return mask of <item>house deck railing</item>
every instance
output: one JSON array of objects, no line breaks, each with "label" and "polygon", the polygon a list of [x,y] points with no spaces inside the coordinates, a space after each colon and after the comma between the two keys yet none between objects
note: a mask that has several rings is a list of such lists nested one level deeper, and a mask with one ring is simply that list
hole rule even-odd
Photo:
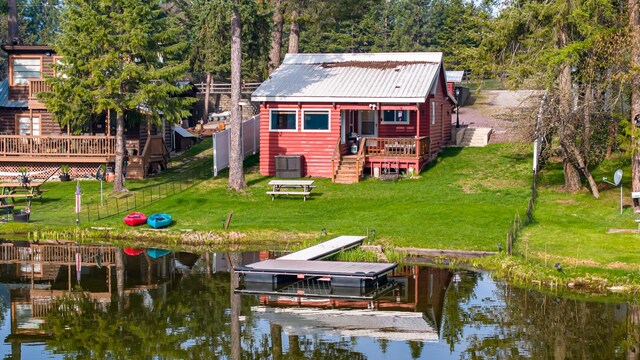
[{"label": "house deck railing", "polygon": [[51,87],[50,85],[46,83],[44,79],[33,79],[29,80],[29,100],[37,100],[37,94],[40,93],[49,92],[51,91]]},{"label": "house deck railing", "polygon": [[365,138],[364,142],[365,152],[366,156],[394,157],[401,158],[417,158],[419,159],[429,154],[430,142],[428,137],[422,137],[418,138],[412,137],[398,137],[396,138]]},{"label": "house deck railing", "polygon": [[106,158],[115,156],[116,140],[115,136],[108,136],[104,135],[98,136],[85,135],[81,136],[37,136],[15,135],[0,135],[0,159],[3,157],[33,157],[48,158],[69,157]]}]

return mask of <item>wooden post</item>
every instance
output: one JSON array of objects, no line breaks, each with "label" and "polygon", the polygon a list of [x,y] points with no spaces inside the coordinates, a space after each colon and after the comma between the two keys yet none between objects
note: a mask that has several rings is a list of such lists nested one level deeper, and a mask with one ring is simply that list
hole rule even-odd
[{"label": "wooden post", "polygon": [[226,231],[229,227],[233,213],[233,211],[230,211],[228,215],[227,219],[225,223],[225,229]]},{"label": "wooden post", "polygon": [[110,117],[110,109],[107,109],[106,120],[106,132],[107,136],[110,136],[110,122],[111,124]]}]

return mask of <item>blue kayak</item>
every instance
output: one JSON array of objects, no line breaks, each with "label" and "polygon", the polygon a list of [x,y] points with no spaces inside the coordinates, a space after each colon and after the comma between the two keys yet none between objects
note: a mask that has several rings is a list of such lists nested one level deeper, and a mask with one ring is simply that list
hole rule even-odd
[{"label": "blue kayak", "polygon": [[161,249],[153,248],[148,248],[146,251],[150,257],[156,259],[164,256],[170,253],[170,250]]},{"label": "blue kayak", "polygon": [[158,214],[154,214],[148,217],[147,220],[147,224],[152,227],[157,229],[160,228],[170,225],[172,221],[172,216],[168,214],[164,213],[160,213]]}]

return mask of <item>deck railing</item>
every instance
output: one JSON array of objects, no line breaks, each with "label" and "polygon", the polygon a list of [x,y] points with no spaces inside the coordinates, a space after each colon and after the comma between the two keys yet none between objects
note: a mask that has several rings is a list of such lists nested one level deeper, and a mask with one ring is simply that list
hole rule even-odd
[{"label": "deck railing", "polygon": [[429,137],[422,137],[418,138],[412,137],[403,138],[402,136],[397,138],[365,138],[365,151],[367,156],[399,157],[414,158],[419,158],[428,154],[429,150]]},{"label": "deck railing", "polygon": [[44,79],[30,79],[29,82],[29,99],[31,100],[35,100],[37,99],[37,95],[38,93],[49,92],[51,91],[51,87],[50,85],[46,83]]},{"label": "deck railing", "polygon": [[5,264],[22,263],[27,264],[32,263],[50,265],[68,265],[76,263],[76,253],[80,254],[82,265],[110,265],[115,264],[115,253],[120,249],[108,246],[76,245],[46,245],[33,245],[30,247],[7,246],[7,245],[0,246],[0,264]]},{"label": "deck railing", "polygon": [[47,157],[51,158],[64,157],[89,157],[102,158],[115,156],[116,140],[114,136],[92,136],[88,135],[82,136],[38,136],[16,135],[0,135],[0,158],[4,156],[34,157]]}]

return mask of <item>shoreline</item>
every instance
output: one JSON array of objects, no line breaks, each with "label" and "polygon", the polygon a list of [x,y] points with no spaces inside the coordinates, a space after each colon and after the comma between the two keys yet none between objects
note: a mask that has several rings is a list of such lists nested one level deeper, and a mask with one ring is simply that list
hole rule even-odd
[{"label": "shoreline", "polygon": [[[512,284],[542,291],[561,292],[565,296],[614,297],[629,300],[636,300],[640,290],[640,283],[631,282],[602,276],[576,277],[566,272],[553,272],[539,264],[527,260],[518,256],[510,256],[503,252],[497,252],[457,249],[434,249],[396,246],[386,243],[384,239],[377,239],[374,245],[367,242],[360,247],[365,251],[376,253],[380,261],[386,261],[385,252],[390,251],[400,255],[408,263],[417,263],[450,268],[465,268],[477,271],[486,271]],[[119,246],[135,244],[139,246],[149,245],[156,246],[160,245],[195,252],[204,252],[214,249],[218,251],[243,251],[268,248],[285,251],[306,247],[327,239],[333,235],[318,237],[317,234],[263,231],[249,233],[233,231],[189,231],[169,229],[162,231],[124,230],[108,227],[90,227],[88,228],[55,228],[48,231],[37,230],[33,231],[0,232],[0,236],[8,240],[27,240],[33,242],[46,241],[87,243],[104,242]]]}]

